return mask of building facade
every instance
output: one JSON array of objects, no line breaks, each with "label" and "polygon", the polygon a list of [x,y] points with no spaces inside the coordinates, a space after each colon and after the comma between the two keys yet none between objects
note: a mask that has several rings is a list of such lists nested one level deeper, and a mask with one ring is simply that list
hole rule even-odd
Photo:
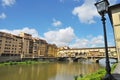
[{"label": "building facade", "polygon": [[57,55],[57,46],[54,44],[48,44],[48,57],[54,57],[52,56],[56,57]]},{"label": "building facade", "polygon": [[14,52],[14,55],[18,55],[22,53],[22,37],[21,37],[14,35],[2,32],[0,32],[0,55],[4,54],[5,55],[13,55]]},{"label": "building facade", "polygon": [[114,37],[116,46],[116,50],[118,54],[118,59],[120,62],[120,4],[117,4],[109,7],[109,12],[108,12],[110,20],[112,24],[114,33]]},{"label": "building facade", "polygon": [[47,56],[48,54],[47,52],[48,48],[47,50],[48,43],[44,40],[37,38],[33,38],[33,54],[35,54],[40,57],[43,56]]},{"label": "building facade", "polygon": [[55,47],[56,45],[49,44],[44,40],[37,38],[33,38],[32,35],[25,33],[20,33],[18,36],[16,35],[11,34],[3,32],[0,32],[0,56],[8,56],[10,55],[15,56],[13,55],[18,55],[22,58],[26,57],[30,57],[31,58],[45,56],[43,57],[50,55],[52,55],[54,58],[56,54],[55,54],[57,50],[56,51],[57,47]]},{"label": "building facade", "polygon": [[32,43],[32,35],[25,33],[21,32],[19,35],[22,39],[22,44],[21,42],[22,46],[22,52],[21,57],[26,57],[24,56],[29,55],[33,53],[31,52],[32,48],[30,48],[30,44]]}]

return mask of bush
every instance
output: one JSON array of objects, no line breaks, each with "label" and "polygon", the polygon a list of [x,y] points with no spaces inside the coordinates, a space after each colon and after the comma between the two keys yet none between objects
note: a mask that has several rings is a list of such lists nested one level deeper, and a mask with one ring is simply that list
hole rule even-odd
[{"label": "bush", "polygon": [[[102,80],[102,79],[106,73],[105,69],[102,69],[98,70],[98,71],[91,74],[89,74],[85,76],[82,78],[79,76],[78,76],[77,80]],[[117,64],[113,64],[111,68],[111,71],[112,73],[115,68]]]}]

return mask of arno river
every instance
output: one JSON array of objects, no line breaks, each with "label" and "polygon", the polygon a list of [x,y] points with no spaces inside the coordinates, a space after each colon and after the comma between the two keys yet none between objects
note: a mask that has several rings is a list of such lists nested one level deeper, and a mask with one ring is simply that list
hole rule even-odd
[{"label": "arno river", "polygon": [[99,64],[95,63],[67,63],[69,62],[65,63],[66,62],[62,63],[64,62],[60,63],[46,63],[34,64],[18,65],[14,65],[0,66],[0,80],[74,80],[74,76],[77,75],[81,75],[79,74],[85,75],[89,73],[95,72],[96,71],[100,68],[101,68],[103,67]]}]

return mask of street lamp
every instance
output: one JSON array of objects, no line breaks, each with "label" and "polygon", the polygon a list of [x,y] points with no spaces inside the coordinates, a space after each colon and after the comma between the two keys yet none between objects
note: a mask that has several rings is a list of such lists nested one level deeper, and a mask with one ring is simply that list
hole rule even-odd
[{"label": "street lamp", "polygon": [[111,70],[109,62],[108,50],[107,39],[106,30],[105,19],[106,21],[105,14],[106,14],[108,10],[109,4],[108,0],[98,0],[95,4],[96,7],[99,14],[100,14],[102,19],[100,20],[102,20],[104,35],[104,40],[105,48],[106,62],[106,74],[104,78],[102,79],[105,80],[115,80],[113,76],[111,74]]}]

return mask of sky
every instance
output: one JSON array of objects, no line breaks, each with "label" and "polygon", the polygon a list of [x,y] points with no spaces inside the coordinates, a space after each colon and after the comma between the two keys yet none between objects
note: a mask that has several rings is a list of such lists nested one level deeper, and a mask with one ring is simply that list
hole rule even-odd
[{"label": "sky", "polygon": [[[46,40],[47,42],[51,44],[55,44],[59,47],[64,46],[68,46],[72,48],[79,48],[104,47],[104,43],[103,28],[100,15],[98,13],[95,6],[94,5],[96,1],[97,0],[0,0],[0,31],[9,33],[17,35],[19,35],[20,32],[24,32],[30,34],[34,37],[35,37]],[[108,46],[115,46],[114,39],[113,31],[112,26],[109,19],[108,15],[106,13],[106,22],[107,34]],[[110,4],[110,5],[119,4],[120,2],[120,0],[109,0]]]}]

